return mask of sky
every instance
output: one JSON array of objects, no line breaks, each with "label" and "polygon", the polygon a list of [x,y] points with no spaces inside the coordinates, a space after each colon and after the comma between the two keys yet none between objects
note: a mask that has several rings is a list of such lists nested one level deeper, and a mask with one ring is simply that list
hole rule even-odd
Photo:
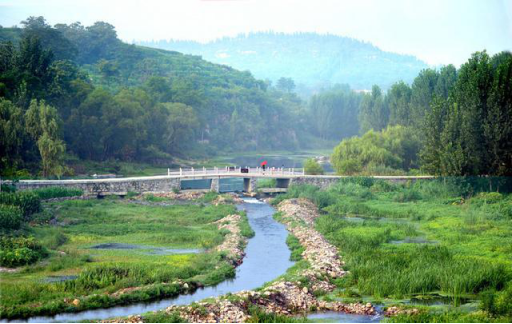
[{"label": "sky", "polygon": [[485,49],[491,54],[506,50],[512,51],[512,0],[311,0],[0,0],[0,25],[7,27],[16,25],[29,16],[44,16],[50,24],[80,22],[86,26],[98,21],[106,21],[115,26],[120,38],[128,42],[143,40],[178,39],[205,42],[225,36],[234,36],[238,34],[259,31],[327,33],[350,37],[369,42],[386,51],[413,55],[431,65],[453,64],[458,66],[466,61],[473,52]]}]

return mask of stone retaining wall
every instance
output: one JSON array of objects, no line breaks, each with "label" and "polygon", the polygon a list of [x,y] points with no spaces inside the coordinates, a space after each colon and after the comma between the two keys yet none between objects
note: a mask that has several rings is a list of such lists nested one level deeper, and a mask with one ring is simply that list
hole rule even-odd
[{"label": "stone retaining wall", "polygon": [[25,190],[59,186],[57,187],[77,188],[82,189],[85,195],[95,195],[106,192],[113,193],[119,193],[132,191],[141,193],[146,192],[169,192],[175,189],[180,189],[181,183],[179,178],[163,177],[153,177],[151,178],[131,178],[109,179],[105,179],[69,180],[50,180],[46,181],[38,180],[29,180],[21,181],[15,185],[20,190]]},{"label": "stone retaining wall", "polygon": [[[307,184],[311,185],[316,186],[322,189],[326,189],[332,185],[336,183],[343,178],[350,178],[347,176],[303,176],[301,177],[295,177],[290,179],[290,185],[298,185]],[[435,178],[431,176],[374,176],[371,178],[378,179],[388,181],[394,183],[405,183],[410,181],[413,182],[419,180],[429,180]]]}]

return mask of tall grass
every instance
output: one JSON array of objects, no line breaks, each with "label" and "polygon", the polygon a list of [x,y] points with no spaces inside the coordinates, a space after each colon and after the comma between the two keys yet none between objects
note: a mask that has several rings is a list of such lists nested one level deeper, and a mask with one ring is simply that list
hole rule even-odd
[{"label": "tall grass", "polygon": [[55,198],[71,197],[82,196],[83,194],[83,190],[75,188],[55,187],[49,187],[45,188],[41,188],[32,190],[33,194],[34,193],[42,199],[45,200]]},{"label": "tall grass", "polygon": [[[469,294],[477,294],[488,289],[499,291],[512,279],[510,268],[511,249],[498,247],[512,242],[508,237],[512,232],[512,226],[504,221],[511,219],[512,198],[495,192],[481,192],[485,187],[480,180],[448,179],[417,181],[413,183],[395,184],[369,178],[346,178],[325,191],[309,186],[293,186],[283,198],[302,197],[311,199],[327,214],[318,219],[315,227],[339,248],[350,275],[337,282],[341,288],[377,298],[402,298],[412,295],[439,291],[455,298]],[[437,244],[388,244],[392,241],[419,235],[430,235],[441,242]],[[367,218],[361,222],[351,222],[343,217],[353,215]],[[385,219],[402,218],[403,222],[389,222]],[[483,243],[478,247],[478,243],[473,244],[474,239]]]},{"label": "tall grass", "polygon": [[[166,248],[210,248],[222,242],[224,237],[213,222],[237,211],[232,205],[207,206],[189,205],[167,206],[147,206],[121,201],[95,200],[69,200],[48,205],[61,225],[57,227],[45,225],[29,228],[37,240],[52,252],[47,264],[33,265],[16,274],[6,274],[0,283],[0,310],[2,318],[6,318],[42,314],[54,314],[58,312],[90,309],[153,299],[178,294],[180,289],[167,284],[179,279],[187,281],[192,288],[198,285],[212,285],[235,275],[234,269],[222,254],[208,253],[181,255],[152,255],[140,250],[88,250],[89,247],[101,243],[123,243]],[[45,283],[45,276],[77,274],[77,279],[63,282]],[[116,297],[107,295],[120,289],[143,286],[143,290]],[[242,223],[242,234],[249,236],[253,234],[244,215]],[[81,298],[80,307],[73,306],[63,300]]]}]

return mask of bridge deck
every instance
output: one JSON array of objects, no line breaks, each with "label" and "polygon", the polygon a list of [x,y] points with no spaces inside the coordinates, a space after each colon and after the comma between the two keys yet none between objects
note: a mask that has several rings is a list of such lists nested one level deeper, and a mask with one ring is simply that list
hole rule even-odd
[{"label": "bridge deck", "polygon": [[[225,172],[225,171],[215,173],[198,170],[193,173],[189,172],[181,174],[172,173],[169,175],[137,177],[116,178],[96,179],[78,179],[56,180],[20,180],[19,183],[28,184],[54,184],[76,184],[99,183],[111,183],[131,181],[160,180],[171,179],[190,180],[220,178],[268,178],[283,179],[304,178],[335,179],[348,178],[351,176],[325,175],[304,175],[302,172],[274,171],[242,173],[238,171]],[[404,181],[408,180],[429,179],[435,178],[432,176],[371,176],[376,179],[393,180],[400,180]]]}]

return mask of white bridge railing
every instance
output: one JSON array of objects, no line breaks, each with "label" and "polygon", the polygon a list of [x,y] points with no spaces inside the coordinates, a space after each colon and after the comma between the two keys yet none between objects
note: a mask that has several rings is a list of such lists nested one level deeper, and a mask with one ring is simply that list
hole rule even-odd
[{"label": "white bridge railing", "polygon": [[250,168],[238,167],[234,167],[194,168],[193,167],[189,169],[183,168],[175,170],[168,169],[167,176],[183,176],[206,175],[221,175],[232,174],[237,176],[250,175],[269,175],[267,176],[277,175],[294,176],[305,175],[305,170],[302,168],[278,168],[272,167],[263,169],[262,167]]}]

